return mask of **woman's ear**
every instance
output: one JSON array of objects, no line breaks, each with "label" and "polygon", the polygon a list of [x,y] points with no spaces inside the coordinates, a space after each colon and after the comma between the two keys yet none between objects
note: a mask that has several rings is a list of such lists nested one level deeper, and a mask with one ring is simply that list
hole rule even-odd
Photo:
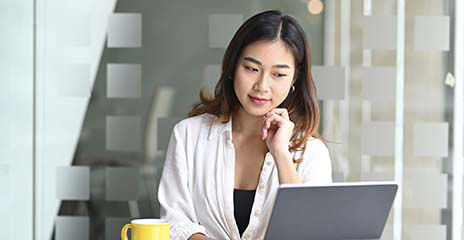
[{"label": "woman's ear", "polygon": [[292,81],[291,85],[294,85],[297,80],[298,76],[296,72],[295,74]]}]

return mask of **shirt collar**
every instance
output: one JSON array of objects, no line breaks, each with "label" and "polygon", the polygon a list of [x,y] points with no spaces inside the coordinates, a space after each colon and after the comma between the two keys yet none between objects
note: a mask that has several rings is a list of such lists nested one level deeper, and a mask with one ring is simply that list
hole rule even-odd
[{"label": "shirt collar", "polygon": [[222,134],[224,134],[224,132],[228,132],[229,136],[230,137],[232,130],[232,117],[229,117],[229,120],[226,122],[225,123],[219,122],[214,123],[211,125],[208,137],[208,140],[211,140]]}]

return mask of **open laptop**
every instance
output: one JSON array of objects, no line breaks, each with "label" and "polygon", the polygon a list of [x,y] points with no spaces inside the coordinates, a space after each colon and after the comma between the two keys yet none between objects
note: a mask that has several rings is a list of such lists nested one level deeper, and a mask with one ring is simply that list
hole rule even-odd
[{"label": "open laptop", "polygon": [[335,183],[328,185],[282,184],[278,190],[266,235],[266,240],[278,240],[287,239],[298,240],[302,239],[333,240],[349,239],[354,240],[380,239],[397,191],[398,185],[394,182],[355,182],[350,183]]}]

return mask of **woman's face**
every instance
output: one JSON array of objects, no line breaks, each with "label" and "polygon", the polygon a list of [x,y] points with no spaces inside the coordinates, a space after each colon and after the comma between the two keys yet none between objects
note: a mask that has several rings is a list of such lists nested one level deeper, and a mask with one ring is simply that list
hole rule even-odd
[{"label": "woman's face", "polygon": [[293,83],[295,68],[294,57],[290,50],[286,48],[283,42],[279,41],[257,41],[247,46],[242,53],[238,61],[235,72],[234,87],[235,93],[243,109],[241,109],[254,116],[261,116],[277,107],[284,101],[288,94]]}]

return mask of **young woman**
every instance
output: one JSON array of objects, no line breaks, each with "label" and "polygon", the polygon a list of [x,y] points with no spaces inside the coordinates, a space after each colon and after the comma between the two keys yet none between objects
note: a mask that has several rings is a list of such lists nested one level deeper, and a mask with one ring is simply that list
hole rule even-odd
[{"label": "young woman", "polygon": [[276,10],[262,12],[248,19],[237,31],[226,50],[222,65],[222,74],[215,88],[214,97],[207,97],[203,89],[200,94],[200,102],[195,105],[188,118],[176,123],[171,136],[158,192],[162,218],[171,221],[171,239],[263,239],[266,230],[279,184],[306,183],[326,184],[332,182],[331,165],[328,151],[317,131],[319,123],[319,113],[315,86],[311,76],[310,50],[303,30],[294,18]]}]

